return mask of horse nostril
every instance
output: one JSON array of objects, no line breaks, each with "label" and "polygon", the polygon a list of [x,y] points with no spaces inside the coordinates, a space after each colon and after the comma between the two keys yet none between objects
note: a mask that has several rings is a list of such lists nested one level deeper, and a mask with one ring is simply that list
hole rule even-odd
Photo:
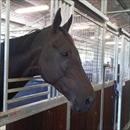
[{"label": "horse nostril", "polygon": [[94,101],[95,97],[96,96],[91,96],[85,100],[85,104],[88,105],[89,105]]},{"label": "horse nostril", "polygon": [[92,104],[95,98],[95,94],[93,94],[93,95],[89,97],[85,100],[85,104],[89,106]]},{"label": "horse nostril", "polygon": [[88,97],[85,101],[85,104],[88,105],[90,104],[90,99]]}]

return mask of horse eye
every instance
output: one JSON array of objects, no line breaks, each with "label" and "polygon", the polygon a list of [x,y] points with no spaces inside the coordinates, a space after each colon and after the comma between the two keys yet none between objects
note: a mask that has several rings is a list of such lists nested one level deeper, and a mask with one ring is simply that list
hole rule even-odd
[{"label": "horse eye", "polygon": [[61,55],[66,57],[70,54],[68,52],[62,52]]}]

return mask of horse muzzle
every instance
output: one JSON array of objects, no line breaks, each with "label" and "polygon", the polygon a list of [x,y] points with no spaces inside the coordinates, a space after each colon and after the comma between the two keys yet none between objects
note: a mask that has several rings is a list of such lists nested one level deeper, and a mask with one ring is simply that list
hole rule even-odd
[{"label": "horse muzzle", "polygon": [[72,110],[76,112],[84,112],[88,111],[91,107],[94,101],[95,97],[95,92],[94,94],[88,97],[83,101],[81,103],[75,100],[72,104]]}]

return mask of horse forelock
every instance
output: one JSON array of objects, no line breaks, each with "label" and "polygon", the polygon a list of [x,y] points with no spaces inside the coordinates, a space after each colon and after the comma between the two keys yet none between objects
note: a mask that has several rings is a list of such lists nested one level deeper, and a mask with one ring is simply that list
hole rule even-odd
[{"label": "horse forelock", "polygon": [[73,44],[74,44],[74,41],[70,34],[65,30],[61,27],[59,29],[64,35],[67,39],[68,40]]}]

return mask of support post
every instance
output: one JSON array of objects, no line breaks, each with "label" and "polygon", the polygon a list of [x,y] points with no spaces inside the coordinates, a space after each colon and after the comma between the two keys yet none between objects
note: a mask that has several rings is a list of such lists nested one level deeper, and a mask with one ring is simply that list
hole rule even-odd
[{"label": "support post", "polygon": [[124,52],[125,50],[123,42],[124,44],[124,37],[123,35],[121,40],[122,44],[121,56],[120,67],[120,78],[118,92],[119,90],[118,104],[118,111],[117,124],[117,130],[121,130],[121,114],[122,100],[122,90],[123,84],[124,70]]},{"label": "support post", "polygon": [[[104,56],[105,42],[105,35],[107,26],[106,21],[103,26],[103,30],[102,34],[103,32],[102,37],[102,58],[101,65],[102,63],[101,69],[102,67],[101,74],[102,78],[101,76],[102,81],[101,96],[100,112],[100,117],[99,130],[103,130],[103,124],[104,110],[104,93],[105,79],[105,73],[104,60]],[[101,0],[101,10],[105,15],[107,11],[107,0]]]},{"label": "support post", "polygon": [[2,23],[1,19],[1,15],[2,5],[2,1],[0,1],[0,44],[1,42],[1,21]]},{"label": "support post", "polygon": [[3,94],[4,92],[3,97],[4,100],[3,105],[3,111],[5,112],[7,109],[7,105],[8,95],[7,90],[8,92],[8,77],[9,63],[9,24],[10,10],[10,0],[6,0],[6,15],[5,30],[5,37],[4,52],[4,90]]},{"label": "support post", "polygon": [[[115,39],[116,43],[115,41],[115,49],[114,47],[115,52],[114,55],[115,59],[114,57],[115,61],[114,66],[115,70],[114,68],[114,73],[115,87],[115,91],[117,91],[117,85],[119,85],[118,81],[117,83],[118,71],[118,62],[119,54],[118,56],[119,51],[118,53],[119,50],[118,47],[119,43],[119,39],[117,36]],[[113,126],[113,130],[116,130],[117,125],[116,127],[117,117],[117,109],[118,105],[117,107],[118,99],[118,94],[117,96],[115,92],[115,96],[114,107],[114,119],[113,123],[114,121]]]},{"label": "support post", "polygon": [[67,102],[67,113],[66,117],[67,115],[66,122],[66,130],[70,130],[70,123],[71,113],[71,109],[70,102]]}]

